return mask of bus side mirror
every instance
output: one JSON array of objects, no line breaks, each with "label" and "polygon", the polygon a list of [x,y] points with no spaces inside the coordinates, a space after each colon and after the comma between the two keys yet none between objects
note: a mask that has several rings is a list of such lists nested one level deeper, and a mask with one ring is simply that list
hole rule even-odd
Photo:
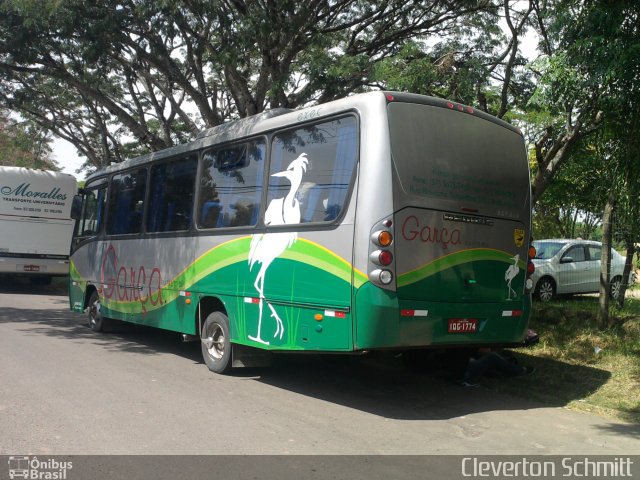
[{"label": "bus side mirror", "polygon": [[75,195],[73,198],[71,209],[71,218],[75,220],[79,219],[81,215],[82,209],[82,196],[80,195]]}]

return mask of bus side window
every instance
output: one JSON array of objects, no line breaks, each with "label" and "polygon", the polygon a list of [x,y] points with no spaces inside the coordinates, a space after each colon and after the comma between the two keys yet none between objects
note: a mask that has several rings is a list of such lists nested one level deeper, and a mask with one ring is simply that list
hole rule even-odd
[{"label": "bus side window", "polygon": [[197,168],[197,156],[190,156],[154,166],[151,172],[150,193],[147,222],[147,231],[152,232],[185,231],[191,229],[193,204],[193,197]]},{"label": "bus side window", "polygon": [[104,217],[106,194],[106,186],[98,189],[85,189],[82,205],[81,215],[78,221],[76,235],[80,237],[85,237],[97,235],[101,230]]},{"label": "bus side window", "polygon": [[[273,140],[270,169],[268,198],[270,202],[294,193],[299,203],[300,213],[300,223],[332,222],[340,216],[345,207],[357,158],[358,142],[356,118],[350,116],[294,130],[278,133]],[[278,174],[287,170],[293,161],[303,155],[307,161],[299,186],[294,186],[287,177]],[[297,188],[296,192],[291,192],[291,188]]]},{"label": "bus side window", "polygon": [[205,151],[203,155],[203,173],[201,179],[201,187],[197,207],[199,228],[217,228],[251,226],[256,224],[260,205],[263,177],[266,145],[263,139],[257,139],[243,143]]},{"label": "bus side window", "polygon": [[112,180],[111,185],[111,192],[109,200],[109,213],[107,221],[107,234],[113,235],[139,233],[141,228],[145,194],[146,190],[146,167],[132,172],[115,175]]}]

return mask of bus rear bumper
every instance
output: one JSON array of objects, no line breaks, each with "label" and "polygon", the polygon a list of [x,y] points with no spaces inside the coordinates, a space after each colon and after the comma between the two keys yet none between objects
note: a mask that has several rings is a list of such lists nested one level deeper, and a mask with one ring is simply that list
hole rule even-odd
[{"label": "bus rear bumper", "polygon": [[69,272],[69,260],[37,258],[24,258],[0,257],[0,274],[9,275],[32,276],[66,276]]},{"label": "bus rear bumper", "polygon": [[527,296],[523,300],[494,303],[452,303],[424,302],[400,299],[393,293],[378,288],[370,284],[366,284],[356,293],[355,318],[355,349],[467,346],[495,346],[520,343],[526,333],[530,311],[530,300]]}]

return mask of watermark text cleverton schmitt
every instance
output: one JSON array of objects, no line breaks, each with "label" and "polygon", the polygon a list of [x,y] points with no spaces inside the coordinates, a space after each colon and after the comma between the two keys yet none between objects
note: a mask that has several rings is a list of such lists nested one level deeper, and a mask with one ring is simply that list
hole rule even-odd
[{"label": "watermark text cleverton schmitt", "polygon": [[629,457],[615,457],[605,460],[586,457],[556,457],[542,460],[538,458],[534,460],[523,457],[519,459],[506,459],[474,457],[463,457],[461,463],[461,472],[463,477],[506,477],[523,478],[527,477],[538,478],[560,478],[564,477],[577,478],[585,477],[594,478],[631,478],[633,474],[631,469],[634,463]]}]

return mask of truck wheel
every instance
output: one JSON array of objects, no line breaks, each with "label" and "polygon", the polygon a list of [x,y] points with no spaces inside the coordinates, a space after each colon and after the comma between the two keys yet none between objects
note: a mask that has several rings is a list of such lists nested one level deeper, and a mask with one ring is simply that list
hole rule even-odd
[{"label": "truck wheel", "polygon": [[204,361],[209,369],[213,372],[221,374],[226,373],[231,369],[232,362],[231,361],[232,348],[230,340],[229,320],[227,316],[221,312],[212,312],[206,319],[202,328],[201,335],[201,347]]}]

